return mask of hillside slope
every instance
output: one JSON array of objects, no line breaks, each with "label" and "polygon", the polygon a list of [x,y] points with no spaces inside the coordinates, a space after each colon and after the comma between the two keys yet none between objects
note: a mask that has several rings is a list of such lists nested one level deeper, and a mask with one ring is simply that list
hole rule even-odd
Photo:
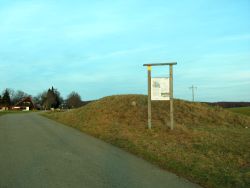
[{"label": "hillside slope", "polygon": [[175,130],[171,131],[167,127],[169,124],[169,101],[159,102],[157,101],[152,103],[152,130],[146,129],[147,123],[147,96],[139,95],[121,95],[106,97],[91,103],[81,108],[67,112],[60,112],[47,114],[47,116],[116,145],[142,157],[164,168],[172,171],[204,186],[209,187],[247,187],[250,183],[250,155],[249,151],[250,145],[250,126],[250,118],[236,114],[218,107],[212,107],[206,104],[194,103],[179,100],[175,100],[174,104],[175,108],[175,119],[176,125]]}]

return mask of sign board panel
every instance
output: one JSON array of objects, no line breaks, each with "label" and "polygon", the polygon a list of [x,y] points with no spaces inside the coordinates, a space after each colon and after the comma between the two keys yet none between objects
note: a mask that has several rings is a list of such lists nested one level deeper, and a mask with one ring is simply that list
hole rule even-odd
[{"label": "sign board panel", "polygon": [[162,78],[151,78],[151,100],[170,100],[170,93],[169,82],[169,78],[165,77],[160,77]]}]

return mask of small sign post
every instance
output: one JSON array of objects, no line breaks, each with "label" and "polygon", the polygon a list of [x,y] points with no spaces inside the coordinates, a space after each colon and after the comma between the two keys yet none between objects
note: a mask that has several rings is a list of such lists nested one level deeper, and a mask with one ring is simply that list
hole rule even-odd
[{"label": "small sign post", "polygon": [[[174,127],[174,114],[173,95],[173,65],[174,65],[178,64],[176,62],[172,62],[170,63],[161,63],[149,64],[145,64],[142,66],[147,66],[148,72],[148,128],[151,129],[151,100],[170,100],[170,127],[172,131]],[[151,78],[151,72],[152,66],[165,66],[163,65],[168,65],[169,67],[169,78]]]}]

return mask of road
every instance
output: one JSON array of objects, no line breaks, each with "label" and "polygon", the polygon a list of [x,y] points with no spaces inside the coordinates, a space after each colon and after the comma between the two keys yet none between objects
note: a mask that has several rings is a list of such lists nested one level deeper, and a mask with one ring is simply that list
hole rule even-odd
[{"label": "road", "polygon": [[135,156],[102,141],[87,135],[79,131],[48,119],[35,113],[19,113],[17,114],[8,114],[0,117],[0,188],[82,188],[111,188],[115,187],[124,188],[163,188],[200,187],[171,173],[162,170]]}]

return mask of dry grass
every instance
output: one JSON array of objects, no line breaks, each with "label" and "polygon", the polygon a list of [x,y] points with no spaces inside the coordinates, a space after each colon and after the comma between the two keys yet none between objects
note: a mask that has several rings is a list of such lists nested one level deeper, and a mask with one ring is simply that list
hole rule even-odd
[{"label": "dry grass", "polygon": [[152,119],[153,130],[146,129],[147,123],[147,97],[142,95],[122,95],[107,97],[89,104],[84,107],[68,112],[57,112],[46,114],[46,116],[90,134],[129,151],[166,169],[176,173],[206,187],[248,187],[250,184],[250,129],[244,128],[250,125],[250,118],[236,114],[218,107],[212,107],[205,104],[187,102],[180,100],[175,100],[175,118],[176,126],[175,130],[171,131],[167,128],[169,117],[169,106],[168,102],[153,102],[152,107]]}]

